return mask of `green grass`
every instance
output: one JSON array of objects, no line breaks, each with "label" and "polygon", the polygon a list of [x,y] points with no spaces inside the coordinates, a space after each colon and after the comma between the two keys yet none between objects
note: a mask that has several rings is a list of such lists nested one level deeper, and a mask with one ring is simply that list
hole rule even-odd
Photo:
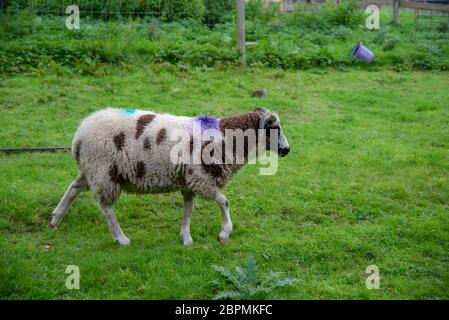
[{"label": "green grass", "polygon": [[[179,194],[147,195],[123,194],[116,206],[118,219],[133,244],[123,249],[114,244],[92,194],[84,193],[77,199],[58,230],[50,229],[50,214],[76,173],[76,163],[69,153],[0,155],[0,299],[106,298],[185,299],[210,298],[225,287],[217,287],[211,281],[218,276],[211,265],[225,266],[230,269],[244,264],[250,254],[255,257],[261,273],[281,271],[300,280],[294,287],[278,294],[289,299],[386,299],[449,298],[448,250],[449,236],[449,80],[448,73],[407,73],[354,71],[348,72],[319,71],[295,72],[261,69],[217,71],[169,71],[164,67],[153,66],[135,73],[117,73],[103,77],[17,76],[0,80],[0,147],[41,146],[68,146],[79,122],[92,111],[111,105],[135,108],[144,108],[181,115],[204,114],[222,116],[251,110],[256,106],[266,106],[279,113],[292,149],[288,156],[279,160],[279,170],[275,176],[259,176],[257,166],[247,166],[226,188],[235,229],[227,244],[221,246],[216,239],[220,228],[219,208],[213,203],[198,200],[192,219],[193,247],[184,248],[179,237],[182,212],[182,198]],[[68,264],[79,265],[81,273],[81,290],[65,289],[65,269]],[[373,264],[380,268],[381,286],[378,291],[365,288],[365,268]],[[261,87],[268,87],[269,97],[261,100],[250,96],[250,92]]]}]

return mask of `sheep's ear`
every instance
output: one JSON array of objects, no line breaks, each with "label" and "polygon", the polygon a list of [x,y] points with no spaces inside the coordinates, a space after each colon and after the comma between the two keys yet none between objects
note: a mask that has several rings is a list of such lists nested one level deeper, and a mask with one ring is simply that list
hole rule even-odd
[{"label": "sheep's ear", "polygon": [[263,114],[267,113],[268,111],[269,113],[268,109],[267,109],[263,107],[258,107],[253,111],[256,112],[261,112]]},{"label": "sheep's ear", "polygon": [[272,113],[270,112],[266,112],[262,117],[260,121],[260,128],[266,128],[272,126],[277,120],[276,116]]}]

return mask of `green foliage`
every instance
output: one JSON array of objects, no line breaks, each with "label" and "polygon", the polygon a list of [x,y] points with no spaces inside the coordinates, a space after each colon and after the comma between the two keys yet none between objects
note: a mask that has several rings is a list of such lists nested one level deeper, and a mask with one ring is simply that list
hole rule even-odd
[{"label": "green foliage", "polygon": [[400,42],[400,39],[397,37],[390,37],[383,43],[383,47],[382,47],[384,51],[390,51],[394,49]]},{"label": "green foliage", "polygon": [[[205,12],[204,0],[108,0],[74,0],[69,3],[78,6],[81,12],[83,17],[89,16],[95,18],[109,19],[127,17],[137,17],[145,15],[160,18],[164,21],[177,21],[187,19],[192,19],[201,20]],[[56,15],[60,14],[64,14],[66,6],[68,5],[67,1],[59,0],[31,0],[29,1],[14,1],[6,4],[5,8],[10,8],[10,10],[16,10],[25,8],[29,6],[38,13],[43,15],[50,14]]]},{"label": "green foliage", "polygon": [[185,19],[196,19],[201,21],[204,15],[205,9],[204,4],[202,0],[163,0],[161,7],[161,17],[163,21],[177,21]]},{"label": "green foliage", "polygon": [[440,23],[442,24],[438,25],[438,27],[437,27],[439,32],[446,33],[448,33],[449,31],[449,23]]},{"label": "green foliage", "polygon": [[277,3],[269,3],[268,7],[265,6],[264,0],[249,0],[246,4],[245,10],[245,14],[246,20],[259,25],[259,24],[272,23],[276,24],[281,19],[282,15],[280,12],[280,5]]},{"label": "green foliage", "polygon": [[204,0],[205,10],[204,16],[203,20],[207,25],[212,26],[229,20],[235,8],[236,0]]},{"label": "green foliage", "polygon": [[0,39],[10,39],[19,38],[24,36],[32,32],[34,28],[33,17],[32,10],[28,8],[18,12],[17,14],[11,14],[10,9],[4,13],[0,12]]},{"label": "green foliage", "polygon": [[250,0],[246,3],[245,10],[245,18],[250,21],[254,21],[254,20],[263,18],[265,16],[265,12],[263,8],[263,5],[264,1],[262,0]]},{"label": "green foliage", "polygon": [[364,15],[362,10],[360,10],[359,0],[341,0],[339,4],[329,12],[327,10],[327,18],[330,23],[336,25],[344,25],[350,27],[354,27],[359,25],[363,23],[364,19]]},{"label": "green foliage", "polygon": [[[67,68],[76,73],[94,73],[108,65],[122,66],[127,65],[140,65],[153,62],[198,67],[214,67],[239,64],[239,57],[236,45],[234,21],[223,16],[225,21],[209,28],[206,21],[181,19],[187,11],[195,10],[195,3],[187,1],[176,10],[163,9],[165,13],[162,17],[124,18],[115,20],[81,19],[81,30],[66,30],[64,18],[32,15],[29,9],[15,14],[5,12],[0,20],[0,73],[13,73],[38,69]],[[247,58],[249,66],[263,66],[286,69],[306,69],[320,67],[332,67],[343,69],[350,67],[371,69],[381,67],[393,68],[397,70],[449,70],[449,33],[436,29],[418,30],[414,28],[413,13],[405,11],[401,13],[402,26],[394,26],[384,23],[380,30],[367,30],[359,24],[361,10],[356,7],[354,2],[349,0],[336,7],[325,5],[309,13],[304,6],[299,5],[292,13],[280,14],[278,10],[263,9],[261,1],[253,0],[247,3],[246,37],[247,41]],[[376,55],[373,63],[369,65],[354,61],[349,55],[351,48],[360,40]],[[203,10],[215,10],[226,13],[231,6],[226,7],[226,2],[217,2],[213,7],[211,2]],[[163,2],[165,7],[175,6],[175,0]],[[389,9],[384,9],[382,19],[389,14]],[[166,20],[179,19],[183,21],[161,22]],[[153,2],[146,2],[147,7]]]},{"label": "green foliage", "polygon": [[[283,277],[283,272],[272,272],[262,277],[259,273],[258,267],[253,256],[250,256],[248,259],[244,268],[238,267],[235,268],[235,273],[222,266],[213,265],[213,269],[218,272],[228,285],[230,288],[215,295],[214,299],[218,300],[229,299],[273,299],[272,292],[279,288],[284,288],[295,284],[299,281],[295,278]],[[218,283],[217,279],[213,282]]]},{"label": "green foliage", "polygon": [[310,30],[331,30],[337,26],[344,26],[350,28],[354,28],[362,24],[364,16],[363,12],[360,8],[357,0],[342,0],[339,5],[328,4],[317,8],[314,6],[314,10],[310,10],[306,4],[299,5],[295,7],[292,14],[288,20],[288,24],[298,27],[300,26],[305,29]]}]

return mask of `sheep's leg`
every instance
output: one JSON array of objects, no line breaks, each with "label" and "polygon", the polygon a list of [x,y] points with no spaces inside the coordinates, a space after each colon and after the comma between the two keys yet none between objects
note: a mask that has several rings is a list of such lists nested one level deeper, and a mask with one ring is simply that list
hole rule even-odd
[{"label": "sheep's leg", "polygon": [[222,216],[222,223],[221,232],[219,233],[218,240],[222,243],[224,243],[229,237],[230,233],[231,233],[233,228],[229,210],[229,206],[227,198],[221,193],[217,193],[215,200],[219,206],[221,210]]},{"label": "sheep's leg", "polygon": [[109,229],[109,230],[114,241],[118,243],[120,245],[128,245],[130,244],[130,240],[126,237],[121,228],[117,220],[113,210],[113,207],[108,205],[100,204],[101,210],[103,215],[107,221]]},{"label": "sheep's leg", "polygon": [[52,217],[51,224],[53,227],[57,227],[59,225],[62,218],[69,208],[74,199],[78,196],[79,193],[87,189],[88,186],[86,178],[82,175],[79,175],[77,179],[72,182],[67,189],[64,195],[57,206],[52,213]]},{"label": "sheep's leg", "polygon": [[184,200],[184,206],[183,221],[180,234],[182,239],[185,246],[189,246],[191,245],[193,241],[190,232],[190,220],[194,204],[194,197],[193,193],[187,192],[183,192]]}]

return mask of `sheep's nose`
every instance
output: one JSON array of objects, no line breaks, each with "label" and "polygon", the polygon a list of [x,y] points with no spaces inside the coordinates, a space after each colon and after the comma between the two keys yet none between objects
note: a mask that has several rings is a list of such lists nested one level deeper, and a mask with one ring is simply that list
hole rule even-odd
[{"label": "sheep's nose", "polygon": [[280,148],[279,151],[279,155],[282,157],[286,156],[289,152],[290,151],[290,147],[285,147],[287,148]]}]

